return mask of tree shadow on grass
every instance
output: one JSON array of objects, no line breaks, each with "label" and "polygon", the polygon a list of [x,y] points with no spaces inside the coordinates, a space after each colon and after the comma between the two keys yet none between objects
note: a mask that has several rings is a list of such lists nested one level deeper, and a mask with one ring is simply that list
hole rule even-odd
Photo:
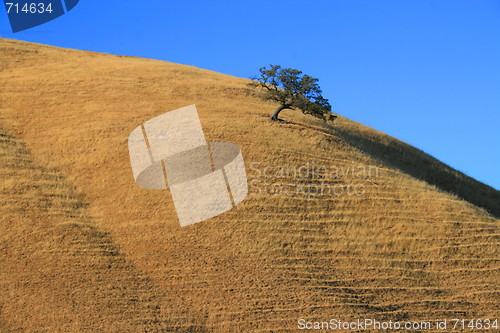
[{"label": "tree shadow on grass", "polygon": [[368,137],[352,131],[329,125],[327,129],[318,128],[313,126],[286,121],[286,123],[309,128],[327,134],[338,136],[352,146],[362,151],[370,157],[391,168],[397,169],[415,178],[426,182],[437,187],[443,191],[454,194],[460,198],[486,210],[490,214],[496,218],[500,218],[500,191],[493,188],[470,177],[459,171],[452,168],[426,153],[410,145],[393,138],[386,143],[382,142],[383,134],[376,134],[372,137]]}]

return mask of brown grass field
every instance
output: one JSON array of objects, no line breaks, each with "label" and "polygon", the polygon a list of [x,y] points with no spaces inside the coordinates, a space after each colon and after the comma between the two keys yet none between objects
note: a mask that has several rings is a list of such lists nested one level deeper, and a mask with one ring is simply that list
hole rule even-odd
[{"label": "brown grass field", "polygon": [[[332,125],[292,111],[283,111],[284,124],[267,120],[275,105],[260,100],[256,92],[247,87],[248,80],[169,62],[64,49],[0,38],[0,332],[276,332],[297,330],[297,320],[318,321],[372,318],[382,321],[421,321],[441,319],[499,318],[499,240],[500,192],[474,180],[414,148],[384,134],[340,116]],[[349,175],[338,178],[315,175],[330,185],[363,184],[363,195],[288,195],[278,191],[270,195],[251,187],[250,194],[237,208],[202,223],[180,228],[169,191],[144,190],[135,185],[131,172],[127,143],[129,132],[143,122],[165,112],[195,103],[208,141],[227,141],[240,145],[252,184],[287,184],[305,180],[298,175],[258,175],[249,165],[298,167],[315,165],[329,167],[370,166],[379,172],[370,176]]]}]

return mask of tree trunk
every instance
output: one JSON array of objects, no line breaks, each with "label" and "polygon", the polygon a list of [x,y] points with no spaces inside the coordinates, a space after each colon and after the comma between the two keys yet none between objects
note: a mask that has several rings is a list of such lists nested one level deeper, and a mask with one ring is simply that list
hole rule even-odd
[{"label": "tree trunk", "polygon": [[271,120],[277,121],[281,119],[278,118],[279,113],[283,110],[286,109],[290,108],[289,107],[285,105],[282,105],[278,107],[274,112],[271,117]]}]

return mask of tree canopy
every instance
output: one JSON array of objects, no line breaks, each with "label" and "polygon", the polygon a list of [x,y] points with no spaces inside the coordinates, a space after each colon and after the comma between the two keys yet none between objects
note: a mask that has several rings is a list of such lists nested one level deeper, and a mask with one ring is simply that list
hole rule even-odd
[{"label": "tree canopy", "polygon": [[271,117],[272,120],[280,120],[278,116],[280,112],[286,109],[299,109],[305,114],[310,114],[319,118],[332,121],[337,117],[331,113],[331,106],[328,100],[322,96],[322,92],[318,84],[319,79],[303,74],[300,70],[289,68],[283,68],[278,65],[270,65],[270,69],[265,67],[260,68],[260,76],[251,78],[252,80],[251,86],[263,88],[261,98],[279,103],[279,107],[274,111]]}]

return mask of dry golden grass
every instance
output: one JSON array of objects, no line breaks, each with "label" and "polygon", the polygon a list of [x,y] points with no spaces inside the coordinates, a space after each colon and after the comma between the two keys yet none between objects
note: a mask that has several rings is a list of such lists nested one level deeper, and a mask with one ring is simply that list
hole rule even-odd
[{"label": "dry golden grass", "polygon": [[[334,127],[294,112],[284,112],[285,124],[270,122],[267,118],[274,105],[260,101],[245,85],[249,81],[195,68],[159,61],[76,51],[3,39],[0,43],[0,104],[1,207],[0,234],[0,331],[206,331],[227,332],[288,331],[296,329],[299,317],[309,320],[350,319],[371,317],[380,320],[430,320],[440,318],[498,317],[498,219],[493,217],[499,209],[499,192],[480,184],[395,139],[339,116]],[[128,135],[138,124],[172,109],[196,103],[208,141],[229,141],[240,145],[247,167],[254,161],[266,165],[299,166],[310,163],[320,166],[377,165],[380,174],[369,181],[350,176],[339,180],[364,183],[367,191],[363,196],[325,195],[318,197],[252,194],[236,209],[196,225],[180,229],[168,191],[141,190],[133,183],[127,147]],[[292,176],[285,178],[257,177],[256,182],[285,183],[303,180]],[[430,176],[452,173],[457,185],[449,187]],[[340,179],[325,179],[331,185]]]}]

